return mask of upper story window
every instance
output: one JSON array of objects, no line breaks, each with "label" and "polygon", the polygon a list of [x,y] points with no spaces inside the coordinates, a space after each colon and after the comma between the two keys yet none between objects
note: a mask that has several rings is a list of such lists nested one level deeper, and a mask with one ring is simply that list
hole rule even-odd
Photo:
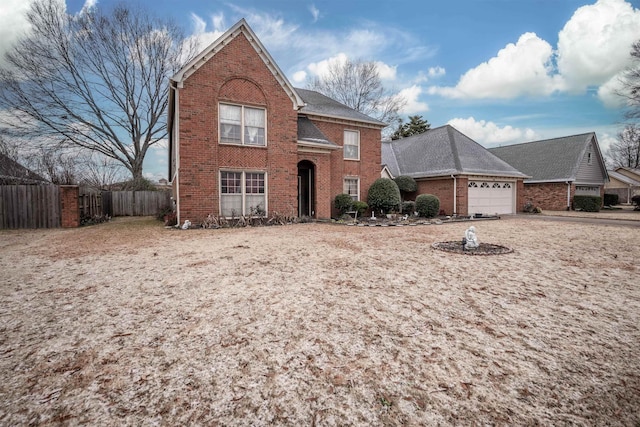
[{"label": "upper story window", "polygon": [[359,160],[360,156],[360,134],[358,131],[344,130],[344,143],[343,145],[344,159]]},{"label": "upper story window", "polygon": [[589,152],[587,154],[587,164],[590,165],[591,165],[593,161],[592,158],[592,154],[593,153]]},{"label": "upper story window", "polygon": [[219,112],[220,130],[220,142],[223,143],[245,145],[262,146],[266,145],[265,129],[266,117],[266,110],[261,108],[256,108],[244,106],[225,104],[220,104]]}]

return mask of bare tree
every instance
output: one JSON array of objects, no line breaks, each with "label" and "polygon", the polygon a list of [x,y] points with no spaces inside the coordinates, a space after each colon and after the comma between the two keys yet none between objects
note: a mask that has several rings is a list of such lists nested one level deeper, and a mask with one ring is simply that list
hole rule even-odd
[{"label": "bare tree", "polygon": [[364,114],[386,123],[396,123],[399,119],[399,111],[406,105],[406,101],[400,94],[393,94],[384,88],[375,62],[358,60],[354,61],[348,59],[343,63],[331,62],[325,75],[317,76],[307,83],[308,88],[319,92],[348,106]]},{"label": "bare tree", "polygon": [[120,4],[107,13],[95,7],[73,16],[65,12],[65,3],[57,0],[35,0],[27,14],[32,29],[6,56],[6,66],[0,69],[0,108],[4,109],[5,125],[15,135],[23,137],[37,137],[51,146],[74,146],[93,151],[122,163],[130,172],[134,180],[142,178],[143,161],[149,148],[167,136],[166,113],[168,98],[168,80],[195,51],[195,45],[187,43],[180,29],[176,25],[153,18],[145,11]]},{"label": "bare tree", "polygon": [[618,134],[617,141],[612,143],[608,151],[608,157],[610,162],[610,166],[614,167],[619,167],[640,168],[640,126],[631,124],[629,124]]},{"label": "bare tree", "polygon": [[627,107],[626,115],[628,119],[640,119],[640,39],[633,44],[630,52],[632,63],[632,65],[625,71],[621,80],[622,90],[618,91],[618,95],[627,98]]}]

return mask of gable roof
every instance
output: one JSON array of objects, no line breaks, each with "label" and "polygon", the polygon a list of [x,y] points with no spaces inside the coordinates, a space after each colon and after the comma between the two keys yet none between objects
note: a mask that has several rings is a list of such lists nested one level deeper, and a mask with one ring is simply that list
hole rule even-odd
[{"label": "gable roof", "polygon": [[594,132],[588,133],[506,146],[493,148],[489,150],[494,154],[531,177],[524,182],[530,183],[543,182],[564,182],[576,180],[580,165],[587,149],[593,141],[597,153],[598,161],[602,162],[602,158]]},{"label": "gable roof", "polygon": [[449,125],[445,125],[420,134],[393,141],[382,141],[382,163],[386,165],[394,176],[407,175],[415,178],[458,175],[484,175],[526,178],[526,175],[491,153],[479,144]]},{"label": "gable roof", "polygon": [[640,181],[634,179],[630,177],[619,172],[617,171],[622,168],[619,168],[615,170],[609,170],[607,171],[610,178],[612,178],[630,186],[640,186]]},{"label": "gable roof", "polygon": [[38,184],[49,183],[46,179],[16,162],[0,152],[0,184],[14,185],[25,184]]},{"label": "gable roof", "polygon": [[340,149],[342,147],[329,140],[319,128],[310,120],[305,116],[299,115],[297,120],[298,128],[298,142],[300,145],[328,149]]},{"label": "gable roof", "polygon": [[379,121],[318,92],[306,89],[294,88],[298,93],[306,105],[300,109],[300,113],[304,113],[331,118],[336,118],[368,123],[380,127],[387,127],[386,123]]},{"label": "gable roof", "polygon": [[305,104],[284,74],[245,20],[244,17],[234,25],[221,36],[180,69],[170,80],[176,83],[178,87],[182,86],[183,82],[229,43],[240,34],[244,35],[292,101],[293,105],[293,109],[297,110]]}]

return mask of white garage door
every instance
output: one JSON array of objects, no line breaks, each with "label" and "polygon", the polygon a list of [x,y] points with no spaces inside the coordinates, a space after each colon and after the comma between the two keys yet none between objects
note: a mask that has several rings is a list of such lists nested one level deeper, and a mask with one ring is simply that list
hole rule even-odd
[{"label": "white garage door", "polygon": [[510,214],[514,213],[514,203],[515,183],[507,182],[473,181],[469,181],[468,190],[468,212],[470,216],[476,213],[489,214]]}]

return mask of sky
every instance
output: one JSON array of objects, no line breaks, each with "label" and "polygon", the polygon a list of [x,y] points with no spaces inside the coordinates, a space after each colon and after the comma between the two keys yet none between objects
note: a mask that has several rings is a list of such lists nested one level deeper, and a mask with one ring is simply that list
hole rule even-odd
[{"label": "sky", "polygon": [[[403,94],[408,101],[401,116],[420,115],[434,127],[450,124],[487,148],[595,131],[604,153],[624,125],[623,100],[615,94],[622,73],[630,64],[631,43],[640,39],[640,0],[449,0],[445,1],[405,0],[325,0],[321,1],[289,0],[157,0],[139,2],[157,16],[174,20],[203,49],[239,20],[245,18],[294,87],[305,87],[308,79],[323,73],[329,63],[346,59],[375,61],[386,88]],[[4,53],[21,33],[28,30],[24,16],[30,0],[3,0],[0,10],[0,54]],[[153,179],[166,178],[168,160],[165,146],[160,145],[149,153],[145,162],[145,175]],[[88,6],[109,7],[118,0],[66,0],[67,12],[75,13]]]}]

